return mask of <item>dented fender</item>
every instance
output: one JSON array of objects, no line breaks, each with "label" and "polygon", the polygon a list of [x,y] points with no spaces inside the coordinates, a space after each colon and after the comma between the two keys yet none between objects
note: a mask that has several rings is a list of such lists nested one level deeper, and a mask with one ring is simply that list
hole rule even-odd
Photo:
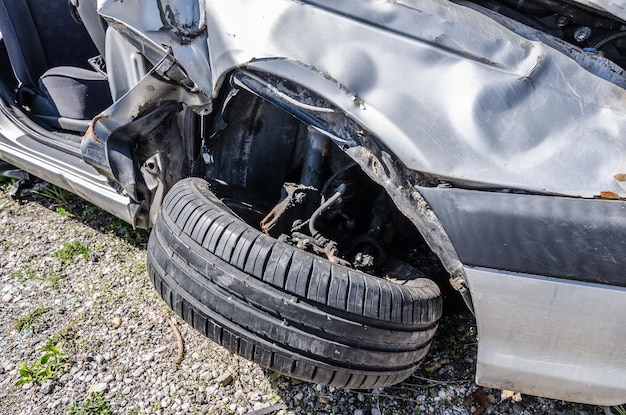
[{"label": "dented fender", "polygon": [[385,2],[372,0],[355,9],[350,1],[303,1],[275,0],[260,2],[234,0],[227,3],[213,0],[180,2],[124,2],[109,0],[103,2],[100,11],[108,20],[142,35],[155,44],[166,45],[197,88],[212,100],[231,71],[240,67],[252,68],[291,80],[326,98],[380,140],[408,168],[460,186],[519,189],[530,192],[594,198],[607,193],[626,197],[620,174],[626,173],[626,144],[622,138],[626,125],[626,79],[623,70],[608,60],[487,11],[475,5],[442,0]]}]

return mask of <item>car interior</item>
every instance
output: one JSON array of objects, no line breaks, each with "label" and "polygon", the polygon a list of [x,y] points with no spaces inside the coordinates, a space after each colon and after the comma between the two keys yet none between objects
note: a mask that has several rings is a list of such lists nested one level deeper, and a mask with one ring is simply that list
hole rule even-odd
[{"label": "car interior", "polygon": [[[112,100],[103,60],[105,24],[96,11],[96,0],[0,0],[0,29],[4,46],[1,58],[0,71],[12,97],[12,101],[26,113],[29,118],[45,129],[62,130],[80,134],[86,131],[92,118],[112,104]],[[11,68],[6,67],[9,60]]]}]

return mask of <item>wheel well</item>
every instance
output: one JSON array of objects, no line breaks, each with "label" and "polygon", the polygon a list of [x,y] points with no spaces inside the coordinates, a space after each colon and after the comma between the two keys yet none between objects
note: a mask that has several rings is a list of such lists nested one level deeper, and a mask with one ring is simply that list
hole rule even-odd
[{"label": "wheel well", "polygon": [[[220,110],[203,120],[203,144],[211,159],[198,174],[211,181],[215,192],[238,214],[268,234],[286,240],[299,247],[317,252],[341,263],[377,274],[408,280],[425,275],[436,281],[445,292],[450,276],[463,279],[463,270],[450,241],[434,214],[416,189],[416,185],[427,184],[417,173],[408,171],[384,147],[381,142],[328,102],[294,83],[265,74],[237,71],[231,75],[230,87],[224,87],[217,103]],[[316,211],[335,195],[343,184],[341,203]],[[326,247],[329,242],[334,250],[330,255]]]}]

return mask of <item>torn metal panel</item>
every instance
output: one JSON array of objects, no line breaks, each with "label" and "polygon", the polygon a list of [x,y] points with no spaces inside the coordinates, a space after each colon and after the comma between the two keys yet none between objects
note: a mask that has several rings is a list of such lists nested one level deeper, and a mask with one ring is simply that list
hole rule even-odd
[{"label": "torn metal panel", "polygon": [[[168,158],[174,159],[177,164],[184,158],[182,135],[178,128],[176,120],[171,116],[181,111],[181,102],[202,111],[211,106],[205,95],[190,87],[184,72],[169,55],[165,55],[140,82],[104,112],[93,119],[81,143],[81,152],[84,160],[112,182],[120,184],[124,191],[133,201],[143,204],[141,210],[137,210],[134,225],[141,227],[149,227],[148,206],[152,204],[153,220],[161,199],[155,199],[155,195],[161,198],[167,189],[147,189],[145,181],[145,172],[140,171],[140,165],[160,151],[164,151]],[[180,168],[175,171],[169,172],[158,170],[161,175],[157,178],[151,178],[151,182],[173,182],[180,179],[185,170]],[[140,139],[149,140],[137,149],[136,141]],[[163,180],[167,174],[176,176],[174,180]]]}]

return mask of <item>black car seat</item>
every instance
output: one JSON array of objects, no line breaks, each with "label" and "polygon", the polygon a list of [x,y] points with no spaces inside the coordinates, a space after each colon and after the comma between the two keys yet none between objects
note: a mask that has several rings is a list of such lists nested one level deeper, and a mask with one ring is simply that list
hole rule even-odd
[{"label": "black car seat", "polygon": [[106,75],[92,69],[87,60],[99,54],[84,26],[74,20],[68,0],[0,0],[0,30],[14,71],[19,84],[16,100],[19,104],[28,109],[33,116],[53,127],[76,131],[85,131],[91,119],[104,109],[111,105],[112,101]]},{"label": "black car seat", "polygon": [[79,18],[89,34],[101,57],[105,57],[105,41],[107,25],[97,12],[97,0],[69,0],[70,4],[73,6],[77,13]]}]

